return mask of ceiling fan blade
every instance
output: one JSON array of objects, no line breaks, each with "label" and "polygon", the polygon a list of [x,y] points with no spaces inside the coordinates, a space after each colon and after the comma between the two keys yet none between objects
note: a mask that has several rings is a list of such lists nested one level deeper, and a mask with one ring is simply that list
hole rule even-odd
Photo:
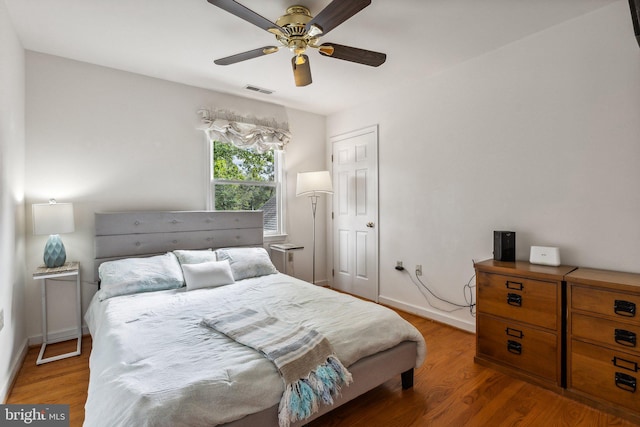
[{"label": "ceiling fan blade", "polygon": [[272,53],[276,52],[279,48],[275,46],[264,46],[266,47],[259,48],[230,56],[223,58],[217,59],[213,62],[218,65],[228,65],[255,58]]},{"label": "ceiling fan blade", "polygon": [[[299,87],[308,85],[312,83],[312,79],[311,75],[309,59],[307,55],[302,54],[292,57],[292,65],[295,83]],[[302,64],[298,64],[298,62],[301,62],[299,58],[305,59]]]},{"label": "ceiling fan blade", "polygon": [[220,8],[236,16],[261,28],[267,31],[273,30],[282,31],[281,27],[272,22],[234,0],[206,0],[211,4]]},{"label": "ceiling fan blade", "polygon": [[371,4],[371,0],[334,0],[326,7],[306,25],[306,30],[309,31],[313,25],[318,26],[322,29],[324,35],[366,7]]},{"label": "ceiling fan blade", "polygon": [[357,63],[377,67],[383,64],[386,60],[386,54],[347,46],[330,43],[324,43],[318,47],[321,55]]}]

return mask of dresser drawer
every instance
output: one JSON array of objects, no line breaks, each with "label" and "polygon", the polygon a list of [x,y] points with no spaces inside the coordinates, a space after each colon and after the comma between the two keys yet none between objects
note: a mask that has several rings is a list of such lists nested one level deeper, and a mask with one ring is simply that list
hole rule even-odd
[{"label": "dresser drawer", "polygon": [[640,325],[640,294],[630,294],[608,290],[571,285],[571,309],[591,312],[605,315],[613,319],[623,319],[634,323]]},{"label": "dresser drawer", "polygon": [[636,325],[620,322],[613,320],[607,320],[578,313],[572,313],[571,318],[571,336],[577,338],[581,338],[601,343],[615,349],[626,351],[640,355],[640,325]]},{"label": "dresser drawer", "polygon": [[571,367],[569,388],[585,393],[636,412],[640,412],[640,374],[640,357],[620,351],[615,351],[607,348],[572,340],[571,347]]},{"label": "dresser drawer", "polygon": [[478,312],[486,313],[536,325],[545,328],[557,330],[558,305],[558,283],[511,276],[480,272],[477,277],[478,307]]},{"label": "dresser drawer", "polygon": [[486,315],[479,314],[477,318],[477,352],[478,356],[492,359],[511,366],[519,370],[556,382],[557,378],[557,335],[532,328],[519,323]]}]

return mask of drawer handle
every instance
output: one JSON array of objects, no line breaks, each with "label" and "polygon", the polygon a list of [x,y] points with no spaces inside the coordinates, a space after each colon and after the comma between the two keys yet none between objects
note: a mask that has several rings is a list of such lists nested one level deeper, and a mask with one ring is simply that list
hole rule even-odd
[{"label": "drawer handle", "polygon": [[508,340],[507,343],[507,350],[512,353],[514,354],[521,355],[522,351],[522,344],[512,340]]},{"label": "drawer handle", "polygon": [[523,289],[523,283],[519,282],[515,282],[507,280],[505,284],[505,285],[507,289],[518,290],[522,291]]},{"label": "drawer handle", "polygon": [[623,300],[615,300],[614,307],[614,312],[619,315],[626,317],[635,317],[636,311],[636,304],[632,302]]},{"label": "drawer handle", "polygon": [[514,329],[507,327],[505,331],[507,335],[513,337],[522,339],[523,337],[524,336],[522,331]]},{"label": "drawer handle", "polygon": [[507,302],[509,305],[521,307],[522,305],[522,296],[518,294],[512,293],[508,293],[507,296]]},{"label": "drawer handle", "polygon": [[617,387],[623,390],[635,393],[636,389],[636,384],[637,382],[635,377],[619,372],[615,372],[615,383]]},{"label": "drawer handle", "polygon": [[637,363],[632,361],[617,357],[614,356],[612,360],[613,365],[633,372],[638,372],[639,367]]},{"label": "drawer handle", "polygon": [[614,336],[615,342],[621,345],[628,347],[636,347],[637,338],[636,337],[636,333],[622,329],[615,329]]}]

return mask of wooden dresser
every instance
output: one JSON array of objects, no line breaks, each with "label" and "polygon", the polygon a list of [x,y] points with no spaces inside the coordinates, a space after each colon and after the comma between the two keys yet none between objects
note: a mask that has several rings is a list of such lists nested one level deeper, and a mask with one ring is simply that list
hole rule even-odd
[{"label": "wooden dresser", "polygon": [[565,277],[567,284],[567,393],[580,400],[640,423],[640,341],[640,274],[625,273],[590,269],[581,267]]},{"label": "wooden dresser", "polygon": [[563,308],[564,298],[563,277],[577,267],[565,266],[552,267],[531,264],[523,261],[509,262],[488,260],[475,264],[476,273],[477,295],[476,337],[477,343],[475,361],[554,390],[560,391],[564,384],[564,325]]}]

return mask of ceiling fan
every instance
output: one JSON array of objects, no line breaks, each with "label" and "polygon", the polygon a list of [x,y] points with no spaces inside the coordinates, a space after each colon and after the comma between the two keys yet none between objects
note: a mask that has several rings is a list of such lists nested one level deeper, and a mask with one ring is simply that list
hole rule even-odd
[{"label": "ceiling fan", "polygon": [[320,43],[320,37],[327,34],[333,29],[369,5],[372,0],[334,0],[315,17],[311,15],[309,9],[299,5],[291,6],[286,10],[286,14],[282,16],[274,23],[237,2],[233,0],[206,0],[210,3],[273,34],[280,45],[276,46],[267,46],[215,60],[216,65],[228,65],[277,52],[282,47],[289,48],[294,55],[291,61],[296,86],[306,86],[312,82],[309,58],[305,53],[308,48],[318,49],[321,55],[334,58],[376,67],[384,63],[386,59],[386,54],[333,43]]}]

